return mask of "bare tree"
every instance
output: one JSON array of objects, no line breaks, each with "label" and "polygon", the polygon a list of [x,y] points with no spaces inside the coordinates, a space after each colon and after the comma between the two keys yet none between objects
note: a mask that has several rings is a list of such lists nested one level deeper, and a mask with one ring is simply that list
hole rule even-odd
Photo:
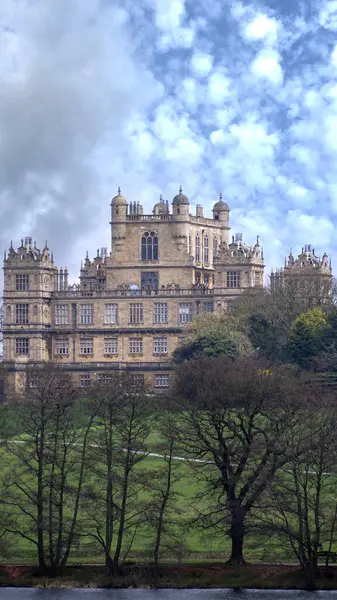
[{"label": "bare tree", "polygon": [[108,374],[103,383],[90,390],[96,416],[95,423],[91,436],[92,446],[90,462],[91,468],[91,484],[85,488],[84,505],[87,517],[85,528],[86,535],[97,542],[104,552],[106,565],[114,574],[118,570],[123,550],[127,554],[130,550],[136,533],[144,517],[145,508],[140,498],[141,491],[145,489],[149,474],[140,467],[147,455],[147,441],[154,418],[151,399],[147,395],[145,387],[135,387],[133,380],[127,374]]},{"label": "bare tree", "polygon": [[[154,448],[155,452],[163,457],[160,465],[153,470],[152,476],[149,485],[151,492],[151,496],[146,508],[146,518],[154,534],[153,553],[154,575],[159,576],[159,566],[160,552],[163,546],[167,548],[180,540],[182,522],[179,518],[181,515],[177,505],[178,494],[175,489],[175,485],[180,479],[180,465],[175,458],[175,454],[178,446],[177,429],[174,414],[165,411],[157,425],[157,429],[160,441]],[[177,535],[177,527],[179,527],[179,535]]]},{"label": "bare tree", "polygon": [[[329,408],[321,407],[315,410],[314,421],[307,421],[306,426],[309,430],[311,443],[306,453],[293,459],[277,473],[263,499],[259,513],[259,521],[262,530],[268,534],[277,534],[282,541],[289,546],[301,565],[305,574],[308,587],[314,590],[317,577],[317,567],[319,554],[323,555],[323,543],[325,547],[326,566],[328,564],[335,534],[337,510],[335,495],[337,480],[336,464],[337,438],[336,434],[337,416],[336,407],[330,406]],[[295,442],[289,440],[290,445]]]},{"label": "bare tree", "polygon": [[[190,361],[177,370],[176,391],[182,399],[180,405],[181,443],[186,455],[201,461],[193,463],[195,475],[202,481],[200,488],[205,490],[198,498],[200,507],[198,521],[204,528],[219,528],[231,537],[231,563],[239,564],[244,562],[243,546],[250,514],[279,469],[288,464],[291,459],[305,451],[309,442],[309,437],[303,425],[305,411],[302,401],[308,402],[315,393],[308,384],[291,376],[284,368],[269,370],[260,361],[252,359],[233,362],[220,358]],[[289,436],[295,442],[289,446]]]},{"label": "bare tree", "polygon": [[6,528],[10,532],[31,542],[37,549],[39,568],[42,572],[47,571],[55,573],[66,565],[75,538],[79,511],[79,505],[85,472],[88,435],[94,415],[87,414],[77,403],[77,390],[68,376],[58,368],[51,365],[29,370],[27,395],[17,406],[21,421],[21,429],[25,435],[17,440],[10,436],[6,439],[8,477],[6,483],[7,506],[11,505],[11,512],[15,517],[16,525]]}]

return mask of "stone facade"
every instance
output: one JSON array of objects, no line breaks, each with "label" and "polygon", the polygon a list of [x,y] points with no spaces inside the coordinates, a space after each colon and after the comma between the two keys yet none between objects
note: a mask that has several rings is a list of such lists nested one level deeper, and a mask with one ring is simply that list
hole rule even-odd
[{"label": "stone facade", "polygon": [[57,268],[46,244],[42,252],[27,237],[15,251],[12,244],[4,260],[4,361],[16,390],[25,385],[26,366],[53,360],[72,372],[83,387],[113,369],[127,369],[132,372],[136,383],[143,380],[152,387],[162,391],[170,385],[170,356],[180,342],[186,324],[203,312],[220,312],[230,309],[230,304],[244,289],[263,286],[263,254],[258,240],[252,248],[243,243],[241,233],[229,239],[229,207],[221,198],[213,206],[213,218],[204,218],[202,206],[197,205],[195,215],[191,215],[189,201],[180,188],[172,203],[172,211],[162,197],[149,215],[143,214],[143,207],[134,202],[128,202],[119,191],[111,203],[111,253],[103,247],[91,261],[88,256],[81,266],[79,284],[69,285],[67,269]]}]

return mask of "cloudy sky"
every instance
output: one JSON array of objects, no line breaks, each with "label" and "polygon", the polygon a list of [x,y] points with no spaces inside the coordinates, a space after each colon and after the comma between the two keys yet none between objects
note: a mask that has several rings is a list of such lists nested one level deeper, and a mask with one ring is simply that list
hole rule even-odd
[{"label": "cloudy sky", "polygon": [[32,235],[41,247],[47,238],[59,266],[68,266],[74,278],[87,248],[93,256],[97,247],[109,246],[110,201],[119,184],[126,198],[141,202],[149,213],[161,192],[170,202],[181,184],[192,205],[202,203],[207,215],[221,190],[230,207],[233,232],[243,232],[244,240],[251,244],[258,233],[265,250],[267,267],[280,265],[291,247],[298,252],[303,244],[313,243],[317,254],[327,250],[337,267],[337,242],[334,230],[337,210],[337,0],[264,0],[260,2],[218,0],[0,0],[0,245],[5,250],[11,238],[17,245],[23,236]]}]

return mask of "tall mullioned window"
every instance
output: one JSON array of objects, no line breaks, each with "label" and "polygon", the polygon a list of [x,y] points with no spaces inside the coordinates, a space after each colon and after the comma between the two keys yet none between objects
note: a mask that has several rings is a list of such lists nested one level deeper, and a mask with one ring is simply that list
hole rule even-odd
[{"label": "tall mullioned window", "polygon": [[167,337],[154,337],[153,340],[153,354],[166,354],[167,352]]},{"label": "tall mullioned window", "polygon": [[16,304],[15,309],[16,324],[28,324],[29,320],[29,304]]},{"label": "tall mullioned window", "polygon": [[110,355],[117,354],[118,352],[118,338],[116,337],[112,337],[110,338],[104,338],[104,354],[106,355]]},{"label": "tall mullioned window", "polygon": [[240,271],[228,271],[227,274],[227,287],[230,288],[239,288],[241,280],[240,275]]},{"label": "tall mullioned window", "polygon": [[132,324],[139,324],[143,322],[143,304],[139,303],[131,303],[129,309],[129,323]]},{"label": "tall mullioned window", "polygon": [[213,302],[206,302],[204,303],[203,304],[203,312],[212,313],[214,312],[214,306]]},{"label": "tall mullioned window", "polygon": [[68,339],[57,339],[59,340],[55,340],[55,355],[62,356],[68,356],[69,354],[69,343]]},{"label": "tall mullioned window", "polygon": [[58,304],[56,305],[55,306],[55,324],[66,325],[70,324],[69,323],[69,305],[67,304]]},{"label": "tall mullioned window", "polygon": [[192,254],[192,242],[191,235],[189,235],[188,238],[188,254]]},{"label": "tall mullioned window", "polygon": [[83,355],[89,355],[93,354],[93,339],[89,338],[82,338],[84,339],[80,339],[80,354]]},{"label": "tall mullioned window", "polygon": [[80,307],[80,324],[93,324],[93,305],[91,304],[81,304]]},{"label": "tall mullioned window", "polygon": [[15,343],[15,348],[16,354],[21,354],[28,355],[29,353],[29,338],[19,337],[21,338],[16,338]]},{"label": "tall mullioned window", "polygon": [[118,304],[114,303],[115,304],[105,304],[104,307],[104,324],[117,324],[118,322]]},{"label": "tall mullioned window", "polygon": [[196,262],[200,262],[200,237],[198,233],[195,238],[195,258]]},{"label": "tall mullioned window", "polygon": [[209,260],[209,239],[207,235],[205,235],[204,240],[204,263],[208,264]]},{"label": "tall mullioned window", "polygon": [[17,275],[16,276],[16,291],[28,291],[29,289],[29,275],[27,274],[19,274]]},{"label": "tall mullioned window", "polygon": [[89,373],[85,373],[87,374],[81,374],[80,377],[80,387],[89,387],[91,383],[91,377]]},{"label": "tall mullioned window", "polygon": [[192,321],[193,315],[193,304],[191,303],[185,302],[187,303],[180,303],[179,306],[179,322],[182,323],[186,323]]},{"label": "tall mullioned window", "polygon": [[143,342],[142,338],[129,338],[129,353],[132,354],[142,354],[143,352]]},{"label": "tall mullioned window", "polygon": [[153,323],[156,324],[163,323],[167,323],[168,319],[168,306],[166,302],[155,302],[153,306]]},{"label": "tall mullioned window", "polygon": [[142,235],[141,246],[141,256],[142,260],[158,260],[158,237],[155,232],[151,231],[152,232],[146,232]]}]

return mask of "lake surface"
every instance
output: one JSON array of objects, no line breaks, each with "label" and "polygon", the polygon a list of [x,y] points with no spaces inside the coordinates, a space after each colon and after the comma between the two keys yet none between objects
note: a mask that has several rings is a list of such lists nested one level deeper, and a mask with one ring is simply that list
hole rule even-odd
[{"label": "lake surface", "polygon": [[337,591],[313,592],[281,590],[243,590],[221,589],[213,590],[209,589],[203,590],[145,590],[141,589],[129,590],[99,589],[58,590],[46,589],[18,588],[0,588],[0,600],[7,600],[126,600],[308,600],[312,599],[321,600],[337,600]]}]

